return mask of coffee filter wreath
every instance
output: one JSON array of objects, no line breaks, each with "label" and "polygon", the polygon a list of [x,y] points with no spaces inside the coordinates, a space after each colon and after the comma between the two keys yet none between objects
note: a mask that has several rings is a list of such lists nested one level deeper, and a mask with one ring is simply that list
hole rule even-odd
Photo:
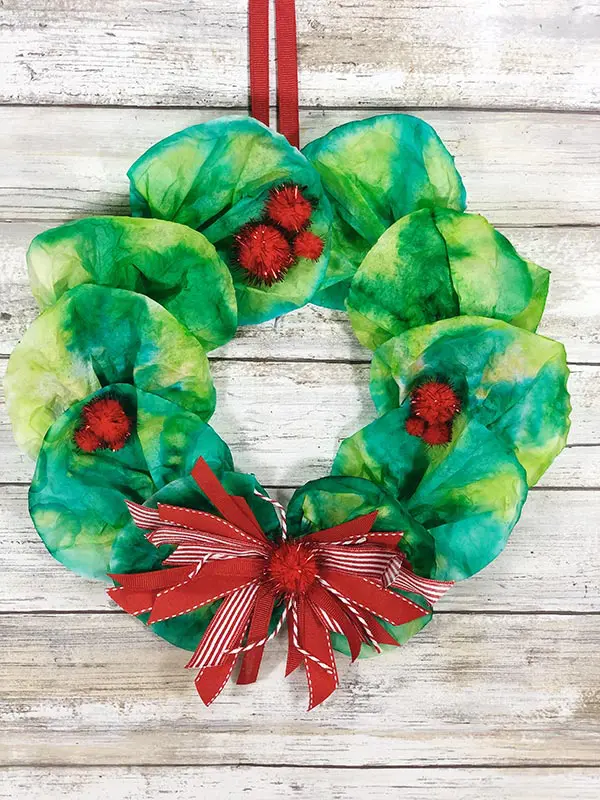
[{"label": "coffee filter wreath", "polygon": [[[569,425],[568,370],[563,345],[535,333],[546,303],[550,273],[526,260],[483,217],[465,212],[466,194],[452,157],[430,125],[409,115],[389,114],[342,125],[300,150],[256,119],[227,117],[188,128],[152,146],[129,169],[132,217],[92,217],[38,235],[28,251],[29,278],[41,311],[11,355],[5,385],[16,443],[37,462],[28,500],[33,523],[53,557],[81,575],[111,581],[110,596],[164,639],[193,653],[187,666],[197,671],[196,689],[207,706],[221,693],[238,663],[238,684],[256,681],[265,646],[285,628],[288,642],[286,675],[304,665],[311,709],[327,698],[340,683],[333,649],[357,659],[402,645],[430,621],[434,605],[454,583],[480,571],[503,550],[529,492],[566,443]],[[377,418],[341,443],[330,474],[299,487],[284,510],[253,475],[237,472],[228,446],[207,423],[217,403],[206,353],[230,341],[239,325],[260,323],[312,302],[346,310],[359,342],[373,352],[370,388]]]}]

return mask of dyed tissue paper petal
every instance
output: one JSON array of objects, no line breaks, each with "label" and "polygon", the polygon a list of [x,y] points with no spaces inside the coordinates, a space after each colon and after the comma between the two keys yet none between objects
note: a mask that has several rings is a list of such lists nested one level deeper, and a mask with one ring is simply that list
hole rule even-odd
[{"label": "dyed tissue paper petal", "polygon": [[[106,579],[111,548],[115,537],[131,520],[124,500],[142,503],[166,483],[187,474],[200,454],[211,463],[232,463],[228,448],[212,429],[196,415],[169,401],[126,384],[113,384],[74,404],[53,423],[43,441],[29,493],[29,510],[38,533],[52,555],[71,570],[88,578]],[[82,424],[84,407],[103,398],[116,399],[131,422],[131,432],[121,449],[98,448],[92,452],[83,452],[76,443],[75,433]]]},{"label": "dyed tissue paper petal", "polygon": [[[322,188],[319,175],[304,156],[283,137],[251,118],[221,118],[188,128],[154,145],[133,164],[128,173],[131,185],[131,205],[134,216],[154,217],[181,223],[198,230],[213,244],[232,272],[237,298],[240,325],[258,323],[295,309],[307,303],[320,285],[328,260],[331,210]],[[325,248],[318,259],[299,258],[282,280],[269,286],[254,283],[236,261],[235,237],[247,223],[262,220],[271,189],[290,183],[299,186],[314,205],[310,230],[322,239]]]},{"label": "dyed tissue paper petal", "polygon": [[48,428],[68,407],[104,386],[116,383],[129,383],[167,399],[207,420],[215,408],[215,394],[205,350],[188,330],[160,305],[146,297],[132,292],[86,284],[71,289],[33,322],[11,355],[5,380],[6,400],[15,438],[19,447],[31,456],[36,457]]},{"label": "dyed tissue paper petal", "polygon": [[[115,537],[110,560],[109,572],[113,574],[135,573],[160,569],[164,560],[174,549],[169,545],[155,546],[146,539],[143,532],[131,522]],[[266,492],[253,476],[233,471],[230,456],[220,463],[214,459],[210,465],[228,493],[245,498],[262,528],[271,539],[279,534],[279,523],[273,506],[255,495],[255,489],[266,495]],[[194,651],[220,604],[220,600],[186,614],[153,624],[151,628],[158,636],[177,646],[187,650]],[[187,476],[166,485],[146,502],[147,507],[156,507],[158,502],[215,513],[216,509],[209,502],[191,477]],[[147,621],[149,614],[138,616],[143,623]],[[280,615],[280,610],[272,619],[273,626]]]},{"label": "dyed tissue paper petal", "polygon": [[[362,478],[330,476],[310,482],[296,491],[288,504],[288,532],[291,537],[306,535],[315,531],[326,529],[377,510],[377,517],[372,529],[376,531],[404,531],[402,549],[409,552],[414,545],[419,549],[414,551],[416,562],[411,560],[412,567],[422,566],[420,574],[425,574],[424,566],[430,563],[433,557],[434,542],[422,525],[409,514],[404,506],[379,486]],[[404,643],[423,628],[432,619],[431,613],[403,625],[394,626],[381,619],[377,619],[400,645]],[[349,656],[350,652],[346,638],[340,634],[333,633],[330,638],[335,649]],[[422,595],[394,590],[406,596],[427,610],[432,611],[428,602]],[[370,646],[362,645],[360,657],[373,656],[377,652]],[[383,645],[382,649],[392,649],[389,645]]]},{"label": "dyed tissue paper petal", "polygon": [[230,273],[211,243],[199,233],[185,226],[160,220],[138,219],[127,217],[92,217],[44,231],[32,241],[27,256],[30,280],[34,296],[43,310],[52,305],[68,290],[82,283],[91,283],[130,290],[146,295],[160,303],[196,336],[207,351],[224,344],[236,334],[237,312],[235,294]]},{"label": "dyed tissue paper petal", "polygon": [[359,342],[373,350],[386,341],[410,328],[461,315],[484,316],[503,320],[523,328],[535,330],[542,316],[548,289],[549,272],[521,258],[506,238],[498,232],[481,216],[436,208],[417,211],[400,219],[384,232],[365,257],[351,283],[347,303],[349,317]]},{"label": "dyed tissue paper petal", "polygon": [[421,208],[446,207],[461,211],[465,208],[465,191],[453,159],[436,133],[427,123],[411,115],[389,114],[348,123],[338,127],[304,147],[303,151],[319,173],[333,209],[332,250],[327,271],[320,290],[312,301],[324,306],[342,309],[354,274],[369,250],[390,225],[403,216]]},{"label": "dyed tissue paper petal", "polygon": [[502,440],[480,423],[460,416],[455,420],[452,441],[446,446],[433,448],[406,432],[405,424],[411,410],[408,399],[402,407],[391,411],[342,442],[332,469],[333,474],[367,479],[379,485],[405,506],[408,513],[427,530],[427,536],[421,544],[415,534],[409,541],[409,558],[417,557],[417,563],[425,576],[441,580],[462,580],[481,570],[502,551],[514,526],[518,520],[528,492],[525,472],[510,449]]},{"label": "dyed tissue paper petal", "polygon": [[409,330],[382,345],[374,354],[371,375],[371,393],[378,412],[383,414],[406,403],[411,390],[424,381],[434,379],[449,382],[461,398],[462,409],[467,418],[476,420],[488,428],[510,448],[527,473],[528,485],[534,485],[565,445],[569,428],[570,401],[567,389],[568,369],[562,344],[497,320],[478,317],[458,317]]}]

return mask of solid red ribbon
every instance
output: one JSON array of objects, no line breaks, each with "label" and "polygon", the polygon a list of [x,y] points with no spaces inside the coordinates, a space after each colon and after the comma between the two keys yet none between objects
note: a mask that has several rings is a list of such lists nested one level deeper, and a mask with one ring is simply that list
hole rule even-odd
[{"label": "solid red ribbon", "polygon": [[[295,0],[275,0],[275,35],[276,41],[278,122],[279,132],[284,135],[293,146],[299,147],[298,70]],[[249,61],[250,83],[250,104],[252,116],[268,126],[270,121],[269,96],[269,0],[249,0]]]},{"label": "solid red ribbon", "polygon": [[186,667],[199,670],[196,682],[198,693],[208,706],[226,685],[239,655],[243,656],[238,683],[256,681],[274,610],[282,612],[275,634],[286,616],[288,627],[287,675],[304,662],[309,686],[309,709],[323,701],[339,684],[329,633],[345,635],[354,661],[365,643],[378,648],[380,644],[398,645],[379,620],[397,626],[429,614],[429,610],[386,587],[400,580],[408,583],[409,590],[439,597],[450,585],[417,577],[403,565],[403,555],[397,548],[401,532],[373,532],[376,512],[288,542],[272,542],[266,537],[246,501],[228,494],[203,459],[199,459],[192,472],[197,484],[222,516],[161,504],[156,510],[128,503],[134,523],[147,532],[147,537],[154,545],[173,544],[176,550],[162,562],[167,568],[145,573],[111,575],[121,585],[107,591],[126,612],[136,615],[149,613],[148,625],[176,617],[218,600],[222,601]]},{"label": "solid red ribbon", "polygon": [[248,20],[249,40],[250,105],[251,104],[251,115],[269,127],[270,120],[269,69],[269,0],[249,0],[249,16]]},{"label": "solid red ribbon", "polygon": [[279,130],[293,146],[299,147],[298,69],[295,0],[275,0],[276,14],[277,83],[278,111],[278,122]]}]

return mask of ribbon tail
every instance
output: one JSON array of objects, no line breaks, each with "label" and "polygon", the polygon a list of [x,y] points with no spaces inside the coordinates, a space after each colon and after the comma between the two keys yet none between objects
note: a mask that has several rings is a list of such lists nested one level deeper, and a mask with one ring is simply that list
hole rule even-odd
[{"label": "ribbon tail", "polygon": [[122,587],[115,587],[107,590],[107,594],[127,613],[136,616],[141,614],[150,612],[156,596],[156,592],[137,592],[125,589]]},{"label": "ribbon tail", "polygon": [[[261,641],[267,638],[269,625],[273,610],[275,595],[269,590],[258,591],[247,639],[248,644]],[[244,653],[239,674],[237,680],[237,684],[249,684],[256,681],[262,660],[266,642],[256,645],[250,650]]]},{"label": "ribbon tail", "polygon": [[314,605],[318,612],[322,610],[337,626],[340,633],[346,637],[350,650],[352,661],[355,661],[359,656],[362,644],[365,639],[360,628],[356,623],[349,615],[339,599],[334,596],[321,586],[315,584],[310,591],[310,600]]},{"label": "ribbon tail", "polygon": [[217,698],[224,688],[230,677],[236,661],[236,655],[231,655],[226,657],[220,665],[207,667],[202,668],[195,679],[195,684],[198,694],[207,707]]},{"label": "ribbon tail", "polygon": [[297,610],[294,606],[289,606],[288,611],[287,623],[288,631],[288,648],[285,675],[287,677],[299,667],[303,661],[303,657],[298,650],[295,641],[298,637]]},{"label": "ribbon tail", "polygon": [[404,624],[429,614],[427,610],[400,594],[384,588],[382,585],[370,580],[327,568],[322,572],[321,581],[326,583],[344,597],[351,598],[353,603],[394,625]]},{"label": "ribbon tail", "polygon": [[308,710],[310,711],[329,697],[339,685],[339,681],[332,648],[329,636],[329,632],[318,617],[309,601],[303,600],[301,604],[300,619],[300,627],[302,640],[301,647],[313,657],[304,656],[304,660],[309,690],[309,701]]}]

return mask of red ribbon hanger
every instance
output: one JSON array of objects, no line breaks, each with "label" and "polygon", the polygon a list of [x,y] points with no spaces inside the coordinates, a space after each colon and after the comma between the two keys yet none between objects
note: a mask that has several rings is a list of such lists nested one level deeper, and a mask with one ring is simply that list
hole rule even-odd
[{"label": "red ribbon hanger", "polygon": [[[275,0],[275,25],[277,68],[277,95],[279,132],[284,135],[293,146],[299,147],[298,78],[296,18],[295,11],[295,0]],[[269,0],[249,0],[249,54],[251,115],[266,125],[270,124],[269,93]]]}]

